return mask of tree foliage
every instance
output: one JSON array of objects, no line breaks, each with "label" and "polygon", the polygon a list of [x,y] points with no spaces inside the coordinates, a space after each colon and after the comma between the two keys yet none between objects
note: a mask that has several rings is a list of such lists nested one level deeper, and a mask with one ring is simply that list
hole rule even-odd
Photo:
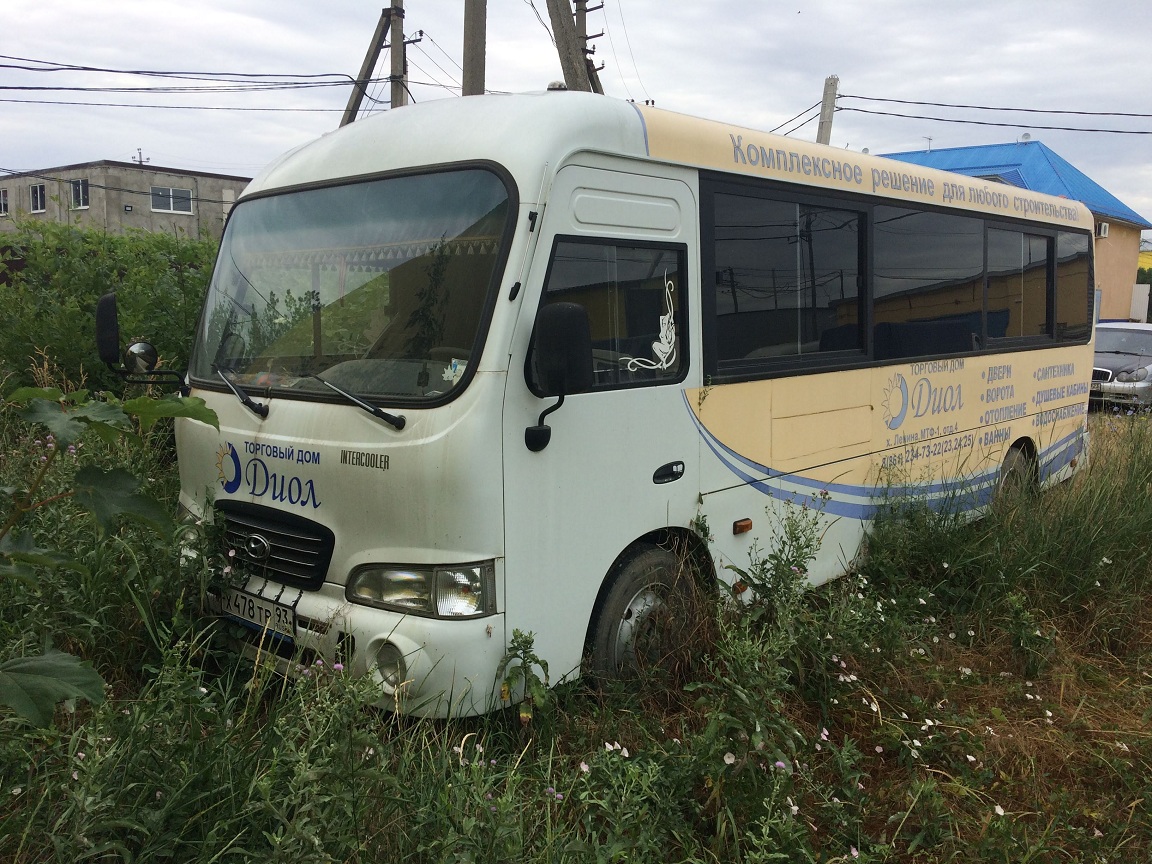
[{"label": "tree foliage", "polygon": [[6,335],[0,344],[0,372],[23,384],[32,384],[29,368],[40,350],[76,382],[83,373],[91,390],[120,389],[121,383],[97,360],[94,333],[94,309],[99,296],[116,290],[122,338],[146,338],[155,344],[166,368],[184,369],[217,249],[215,240],[194,240],[178,235],[134,231],[120,235],[63,224],[26,220],[0,246],[0,331]]}]

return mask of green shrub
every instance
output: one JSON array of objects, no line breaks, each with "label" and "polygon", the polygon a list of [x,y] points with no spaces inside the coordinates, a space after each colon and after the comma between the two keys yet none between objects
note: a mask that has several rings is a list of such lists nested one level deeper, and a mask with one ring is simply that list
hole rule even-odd
[{"label": "green shrub", "polygon": [[19,222],[19,231],[6,236],[0,251],[0,331],[6,335],[0,343],[0,372],[14,377],[11,383],[34,384],[29,367],[42,362],[38,350],[58,365],[69,380],[79,384],[85,375],[90,390],[122,389],[119,379],[107,371],[96,355],[93,314],[98,297],[110,291],[117,291],[122,340],[145,337],[157,347],[166,368],[184,369],[217,249],[217,242],[161,233],[130,232],[120,236],[51,222]]}]

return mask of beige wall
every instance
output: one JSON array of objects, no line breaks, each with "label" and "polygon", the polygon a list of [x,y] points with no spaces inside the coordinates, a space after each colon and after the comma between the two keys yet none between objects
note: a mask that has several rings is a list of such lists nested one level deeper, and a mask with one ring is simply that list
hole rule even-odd
[{"label": "beige wall", "polygon": [[[0,218],[0,233],[15,231],[14,216],[70,223],[86,227],[102,227],[114,233],[120,233],[127,229],[174,233],[197,239],[221,236],[226,215],[236,198],[248,183],[247,178],[203,175],[113,163],[96,163],[70,168],[50,169],[40,172],[45,177],[13,176],[0,179],[0,189],[8,189],[9,218]],[[152,211],[150,188],[158,186],[192,190],[192,213]],[[87,179],[89,183],[89,206],[85,209],[72,209],[70,180]],[[47,199],[45,213],[30,213],[30,186],[43,183]]]},{"label": "beige wall", "polygon": [[1097,237],[1095,241],[1095,288],[1101,292],[1100,320],[1129,320],[1133,287],[1136,283],[1141,232],[1138,228],[1114,221],[1104,220],[1109,222],[1109,236],[1105,238]]}]

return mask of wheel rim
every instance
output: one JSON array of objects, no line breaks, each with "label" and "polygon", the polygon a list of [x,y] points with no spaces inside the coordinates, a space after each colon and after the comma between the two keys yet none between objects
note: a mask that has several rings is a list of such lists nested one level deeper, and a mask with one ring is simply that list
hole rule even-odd
[{"label": "wheel rim", "polygon": [[646,625],[651,619],[654,613],[663,605],[663,601],[654,586],[646,586],[635,593],[627,604],[623,615],[618,623],[614,647],[614,652],[617,670],[636,666],[637,654],[636,646],[638,638],[643,639],[647,630]]}]

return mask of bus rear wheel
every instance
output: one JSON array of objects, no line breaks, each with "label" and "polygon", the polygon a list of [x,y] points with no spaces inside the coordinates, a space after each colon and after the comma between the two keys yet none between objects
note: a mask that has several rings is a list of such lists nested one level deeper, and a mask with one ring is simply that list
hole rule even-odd
[{"label": "bus rear wheel", "polygon": [[1000,504],[1008,503],[1032,496],[1039,491],[1038,467],[1034,457],[1022,447],[1016,445],[1007,452],[1001,467],[994,500]]},{"label": "bus rear wheel", "polygon": [[607,593],[598,607],[590,638],[590,668],[594,676],[611,679],[630,679],[648,669],[658,666],[680,646],[676,644],[677,619],[681,618],[690,580],[683,561],[673,551],[645,543],[619,569]]}]

